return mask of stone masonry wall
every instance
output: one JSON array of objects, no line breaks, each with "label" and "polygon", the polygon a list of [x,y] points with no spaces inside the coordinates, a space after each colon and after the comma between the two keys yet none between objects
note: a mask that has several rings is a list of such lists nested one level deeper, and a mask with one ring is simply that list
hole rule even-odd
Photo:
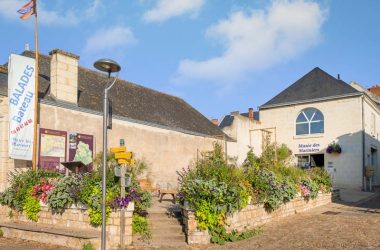
[{"label": "stone masonry wall", "polygon": [[[317,198],[312,200],[306,200],[299,196],[287,203],[282,205],[276,210],[272,212],[267,212],[262,204],[249,204],[243,209],[235,213],[231,216],[228,216],[226,220],[226,227],[227,231],[237,230],[238,231],[243,231],[257,227],[278,218],[284,217],[309,210],[313,208],[331,203],[332,199],[332,194],[330,193],[325,194],[319,193]],[[183,209],[183,219],[185,227],[185,232],[188,244],[206,244],[210,242],[210,236],[207,230],[201,230],[197,229],[197,222],[195,219],[194,211],[187,209]]]},{"label": "stone masonry wall", "polygon": [[[0,206],[0,220],[3,222],[20,222],[41,225],[55,226],[58,228],[62,228],[77,230],[94,230],[99,231],[99,236],[100,238],[101,226],[94,227],[90,223],[89,213],[86,209],[78,208],[67,208],[63,214],[54,214],[49,210],[47,206],[41,206],[41,210],[39,214],[39,218],[38,222],[34,222],[28,219],[23,213],[19,213],[4,206]],[[107,244],[110,249],[116,249],[120,242],[120,226],[121,220],[119,211],[111,213],[107,223]],[[124,237],[125,245],[132,245],[132,223],[133,205],[130,205],[128,209],[125,212],[125,235]],[[12,211],[13,216],[11,218],[8,214]]]}]

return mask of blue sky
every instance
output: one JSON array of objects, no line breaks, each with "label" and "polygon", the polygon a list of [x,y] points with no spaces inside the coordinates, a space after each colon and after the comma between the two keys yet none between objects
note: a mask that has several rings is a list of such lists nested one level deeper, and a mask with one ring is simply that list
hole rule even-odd
[{"label": "blue sky", "polygon": [[[80,64],[92,68],[93,62],[99,58],[108,57],[117,60],[122,67],[121,77],[135,83],[181,97],[209,118],[220,118],[224,115],[236,110],[246,112],[249,106],[256,109],[292,83],[317,66],[334,76],[339,73],[345,82],[355,81],[367,87],[380,82],[380,15],[380,0],[323,0],[319,1],[291,0],[132,0],[57,0],[51,1],[39,0],[39,12],[40,52],[47,54],[51,49],[58,48],[80,55]],[[34,50],[33,18],[23,21],[18,18],[17,9],[28,1],[22,0],[0,0],[0,28],[2,32],[0,39],[0,63],[5,63],[10,52],[21,53],[26,42]]]}]

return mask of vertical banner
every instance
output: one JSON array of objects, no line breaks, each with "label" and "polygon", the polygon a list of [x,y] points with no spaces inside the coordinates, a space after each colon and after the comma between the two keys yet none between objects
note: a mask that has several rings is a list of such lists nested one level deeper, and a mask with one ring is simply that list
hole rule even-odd
[{"label": "vertical banner", "polygon": [[48,129],[40,128],[39,151],[39,157],[38,164],[41,168],[54,171],[58,171],[64,174],[65,168],[59,163],[66,161],[66,144],[67,132],[63,131]]},{"label": "vertical banner", "polygon": [[8,73],[8,88],[9,110],[9,157],[13,159],[28,160],[32,160],[34,138],[34,114],[35,110],[34,106],[35,90],[35,59],[14,54],[11,54],[9,58]]},{"label": "vertical banner", "polygon": [[93,159],[94,143],[94,139],[93,135],[89,135],[72,132],[70,132],[69,135],[69,161],[81,161],[85,166],[86,164],[86,171],[91,171],[93,167]]}]

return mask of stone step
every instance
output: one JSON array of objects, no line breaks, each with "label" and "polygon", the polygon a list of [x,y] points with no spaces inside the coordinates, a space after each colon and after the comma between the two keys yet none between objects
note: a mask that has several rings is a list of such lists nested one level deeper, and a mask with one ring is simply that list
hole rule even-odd
[{"label": "stone step", "polygon": [[158,218],[153,220],[149,219],[147,220],[148,222],[148,224],[153,225],[182,225],[181,222],[175,219],[169,219],[171,220],[165,219],[158,219]]},{"label": "stone step", "polygon": [[179,236],[184,235],[184,231],[183,233],[182,228],[175,228],[171,229],[167,228],[163,228],[159,229],[151,229],[151,233],[153,237],[159,237],[164,236],[162,237],[169,236]]},{"label": "stone step", "polygon": [[151,212],[149,213],[148,213],[147,217],[154,218],[165,218],[163,217],[168,218],[176,218],[181,217],[181,214],[179,213],[169,213],[171,214],[165,213],[155,213]]},{"label": "stone step", "polygon": [[173,230],[182,231],[182,225],[177,223],[150,223],[148,222],[149,227],[152,231],[155,230],[162,230],[166,229]]},{"label": "stone step", "polygon": [[151,245],[166,246],[177,245],[181,244],[186,245],[186,237],[185,235],[181,235],[171,236],[173,235],[155,236],[153,234],[151,239],[147,241],[143,241],[139,239],[140,237],[136,235],[134,236],[133,237],[133,245]]},{"label": "stone step", "polygon": [[74,249],[82,249],[83,245],[87,243],[93,244],[96,248],[100,248],[101,241],[100,236],[100,232],[95,230],[76,230],[56,227],[52,227],[48,225],[40,224],[35,224],[19,222],[2,222],[0,225],[5,238],[15,238],[27,240],[32,241],[36,241],[41,243],[50,244],[54,243],[55,245],[68,247]]}]

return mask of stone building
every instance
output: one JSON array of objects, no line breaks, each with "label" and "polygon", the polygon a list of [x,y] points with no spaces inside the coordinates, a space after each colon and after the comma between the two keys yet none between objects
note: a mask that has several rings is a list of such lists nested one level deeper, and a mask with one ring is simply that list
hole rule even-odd
[{"label": "stone building", "polygon": [[[315,68],[259,108],[259,122],[250,121],[249,126],[243,116],[235,113],[224,117],[219,126],[231,137],[237,140],[239,155],[243,155],[252,147],[256,155],[261,155],[263,139],[269,136],[269,140],[278,144],[284,143],[292,150],[294,164],[300,167],[323,167],[333,174],[334,184],[339,187],[358,189],[364,188],[365,170],[366,166],[372,166],[376,172],[373,178],[375,184],[380,185],[380,173],[378,151],[380,147],[378,137],[380,129],[380,101],[373,88],[369,91],[355,83],[348,84],[328,74],[319,68]],[[327,148],[334,143],[339,144],[341,148],[341,153],[331,152]],[[231,122],[231,115],[234,119]]]},{"label": "stone building", "polygon": [[[127,149],[133,151],[137,158],[145,160],[150,166],[150,177],[157,184],[165,187],[168,183],[176,183],[177,179],[176,171],[188,166],[191,161],[196,158],[197,152],[211,149],[214,142],[223,140],[225,134],[200,113],[180,98],[160,92],[123,80],[118,80],[110,92],[110,98],[113,103],[113,128],[109,132],[109,147],[118,146],[120,139],[124,139]],[[52,51],[48,55],[40,54],[39,59],[39,127],[48,130],[91,135],[93,139],[93,155],[102,150],[102,106],[104,89],[105,85],[109,80],[106,75],[78,65],[79,56],[57,49]],[[12,159],[8,158],[8,108],[7,85],[8,71],[6,63],[0,67],[0,126],[1,130],[0,145],[0,192],[7,186],[7,173],[15,168],[29,168],[32,162]],[[22,55],[34,58],[34,51],[24,51]],[[63,158],[58,159],[62,162],[69,160],[67,153]],[[65,146],[68,152],[68,139]]]}]

